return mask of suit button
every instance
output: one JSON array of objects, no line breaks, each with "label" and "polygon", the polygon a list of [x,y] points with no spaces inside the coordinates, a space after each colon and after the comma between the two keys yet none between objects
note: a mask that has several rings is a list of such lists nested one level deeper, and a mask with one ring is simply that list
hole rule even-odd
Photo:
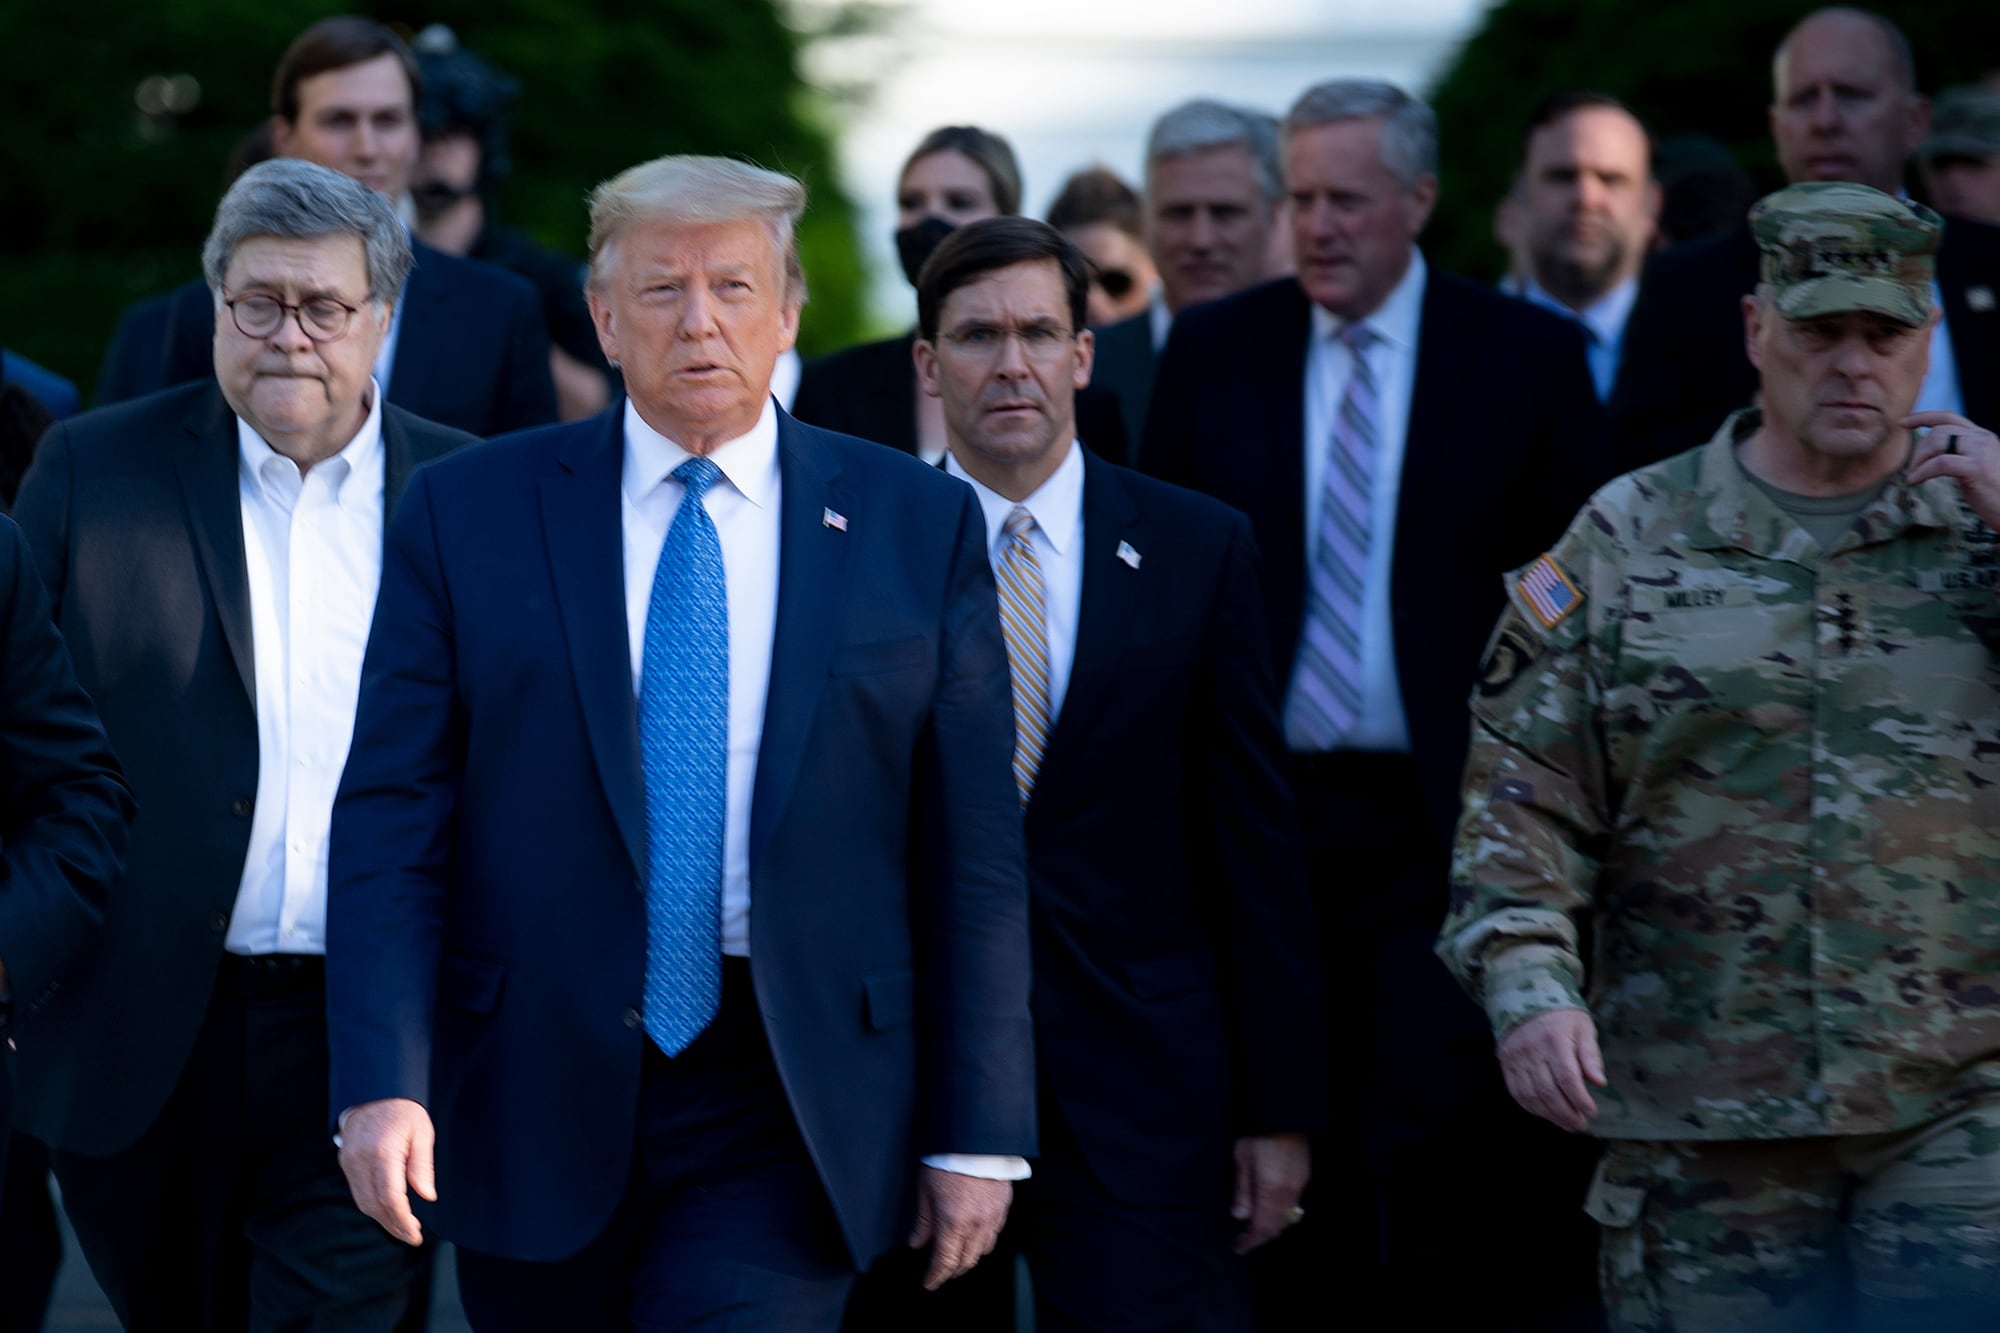
[{"label": "suit button", "polygon": [[642,1027],[643,1020],[639,1010],[629,1007],[623,1011],[622,1020],[627,1029],[637,1030]]},{"label": "suit button", "polygon": [[254,807],[250,798],[238,796],[230,805],[230,812],[236,819],[246,819],[251,817]]},{"label": "suit button", "polygon": [[208,921],[209,927],[213,933],[224,933],[228,925],[229,918],[226,912],[218,911],[211,914]]}]

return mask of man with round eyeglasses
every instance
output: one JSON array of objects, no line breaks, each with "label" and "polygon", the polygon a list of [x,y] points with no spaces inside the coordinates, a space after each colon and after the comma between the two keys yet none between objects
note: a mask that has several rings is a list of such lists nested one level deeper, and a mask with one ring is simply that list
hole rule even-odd
[{"label": "man with round eyeglasses", "polygon": [[328,1062],[324,984],[327,838],[335,789],[345,762],[382,561],[384,524],[413,468],[472,439],[386,404],[372,371],[412,258],[406,233],[383,197],[344,173],[282,158],[252,167],[223,198],[202,257],[214,309],[213,376],[58,425],[42,443],[15,509],[89,692],[144,813],[126,869],[77,968],[17,1014],[18,1123],[50,1144],[66,1207],[91,1268],[125,1327],[393,1329],[425,1254],[397,1241],[352,1207],[327,1126]]}]

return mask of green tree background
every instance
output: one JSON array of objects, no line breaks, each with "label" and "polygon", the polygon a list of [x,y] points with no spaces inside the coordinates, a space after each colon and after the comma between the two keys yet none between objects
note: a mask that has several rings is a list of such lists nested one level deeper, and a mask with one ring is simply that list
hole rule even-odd
[{"label": "green tree background", "polygon": [[[116,316],[126,303],[192,277],[232,148],[268,112],[270,73],[287,42],[310,22],[330,13],[361,12],[410,33],[437,21],[522,83],[513,128],[514,175],[502,199],[503,216],[560,252],[584,253],[586,191],[625,166],[663,153],[693,151],[737,155],[799,175],[812,195],[800,242],[813,294],[802,347],[808,354],[852,341],[863,322],[864,276],[853,233],[853,207],[837,186],[833,146],[818,99],[798,76],[799,41],[770,0],[306,0],[275,4],[265,0],[9,0],[0,6],[7,133],[0,137],[0,341],[89,387]],[[143,80],[182,75],[200,85],[193,106],[149,116],[138,105]]]},{"label": "green tree background", "polygon": [[[1725,143],[1760,183],[1772,189],[1782,183],[1766,128],[1772,52],[1789,27],[1818,6],[1793,0],[1678,0],[1644,5],[1627,0],[1505,0],[1487,13],[1431,94],[1441,127],[1441,198],[1424,242],[1427,252],[1444,267],[1481,278],[1497,277],[1504,263],[1491,237],[1492,206],[1508,190],[1518,160],[1520,128],[1540,97],[1563,88],[1591,88],[1625,99],[1656,136],[1703,132]],[[1884,9],[1906,32],[1916,53],[1919,85],[1926,92],[1977,79],[2000,62],[2000,5],[1990,0],[1931,0]]]}]

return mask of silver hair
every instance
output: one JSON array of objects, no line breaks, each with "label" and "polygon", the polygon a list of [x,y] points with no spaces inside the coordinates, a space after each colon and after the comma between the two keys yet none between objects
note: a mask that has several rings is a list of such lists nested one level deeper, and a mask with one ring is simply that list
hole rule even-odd
[{"label": "silver hair", "polygon": [[1436,117],[1429,106],[1390,83],[1371,80],[1334,80],[1315,85],[1298,98],[1284,119],[1283,131],[1287,139],[1298,131],[1345,120],[1374,119],[1382,122],[1381,151],[1384,166],[1405,189],[1413,187],[1422,176],[1438,176],[1438,133]]},{"label": "silver hair", "polygon": [[415,263],[406,229],[382,195],[341,173],[299,159],[267,159],[245,171],[222,197],[202,252],[203,273],[216,300],[221,301],[224,277],[240,243],[255,237],[302,239],[352,234],[362,242],[368,281],[368,300],[379,303],[395,299]]},{"label": "silver hair", "polygon": [[803,304],[808,296],[798,253],[796,227],[806,205],[806,187],[794,177],[731,158],[673,154],[637,165],[595,188],[590,196],[589,285],[601,290],[608,267],[615,258],[619,234],[630,224],[651,219],[697,224],[753,220],[765,223],[782,258],[787,298]]},{"label": "silver hair", "polygon": [[1242,146],[1251,158],[1259,188],[1267,200],[1276,201],[1285,193],[1279,151],[1277,121],[1264,113],[1208,99],[1194,99],[1174,107],[1154,122],[1148,137],[1145,160],[1149,178],[1154,165],[1169,158],[1217,148]]}]

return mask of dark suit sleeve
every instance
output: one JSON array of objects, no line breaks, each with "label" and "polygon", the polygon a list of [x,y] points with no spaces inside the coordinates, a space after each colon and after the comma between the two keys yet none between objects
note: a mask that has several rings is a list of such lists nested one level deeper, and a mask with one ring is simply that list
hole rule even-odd
[{"label": "dark suit sleeve", "polygon": [[1560,345],[1543,359],[1548,381],[1539,403],[1543,415],[1534,437],[1535,460],[1526,471],[1526,485],[1519,504],[1521,549],[1503,554],[1503,569],[1522,565],[1555,544],[1574,516],[1600,485],[1625,470],[1607,443],[1605,416],[1589,372],[1584,336],[1578,327],[1566,322],[1554,331]]},{"label": "dark suit sleeve", "polygon": [[512,280],[508,285],[512,298],[508,312],[507,361],[502,374],[500,399],[494,404],[488,435],[496,435],[555,423],[558,417],[547,328],[536,292],[525,280]]},{"label": "dark suit sleeve", "polygon": [[1195,473],[1195,430],[1194,397],[1200,377],[1194,371],[1190,340],[1183,325],[1178,321],[1161,355],[1135,463],[1142,472],[1177,485],[1202,490]]},{"label": "dark suit sleeve", "polygon": [[124,401],[167,387],[167,340],[169,335],[171,307],[167,297],[156,297],[129,305],[121,314],[99,370],[93,405],[104,406]]},{"label": "dark suit sleeve", "polygon": [[1327,1093],[1322,1029],[1323,1003],[1316,932],[1292,792],[1283,765],[1284,748],[1275,675],[1269,659],[1254,541],[1247,518],[1231,513],[1231,537],[1207,632],[1206,719],[1199,732],[1202,751],[1189,761],[1200,788],[1194,808],[1213,814],[1209,915],[1220,932],[1236,1076],[1235,1125],[1238,1134],[1317,1131],[1325,1122]]},{"label": "dark suit sleeve", "polygon": [[51,603],[51,618],[59,621],[67,580],[69,555],[70,501],[73,488],[73,464],[67,423],[58,422],[41,440],[20,486],[12,512]]},{"label": "dark suit sleeve", "polygon": [[106,893],[122,868],[132,803],[91,702],[82,691],[20,529],[0,517],[0,622],[6,638],[0,645],[0,950],[16,1000],[29,1004],[51,986],[86,943],[89,932],[101,919]]},{"label": "dark suit sleeve", "polygon": [[943,625],[940,679],[917,773],[926,832],[935,854],[920,870],[915,917],[919,981],[924,999],[919,1051],[919,1152],[1034,1156],[1035,1092],[1029,992],[1030,964],[1022,816],[1011,769],[1014,734],[1011,689],[982,517],[970,488],[965,488]]},{"label": "dark suit sleeve", "polygon": [[332,1113],[381,1098],[407,1098],[428,1105],[431,1033],[462,747],[456,702],[454,638],[424,471],[414,474],[390,527],[378,602],[364,664],[352,744],[332,816],[326,934]]}]

